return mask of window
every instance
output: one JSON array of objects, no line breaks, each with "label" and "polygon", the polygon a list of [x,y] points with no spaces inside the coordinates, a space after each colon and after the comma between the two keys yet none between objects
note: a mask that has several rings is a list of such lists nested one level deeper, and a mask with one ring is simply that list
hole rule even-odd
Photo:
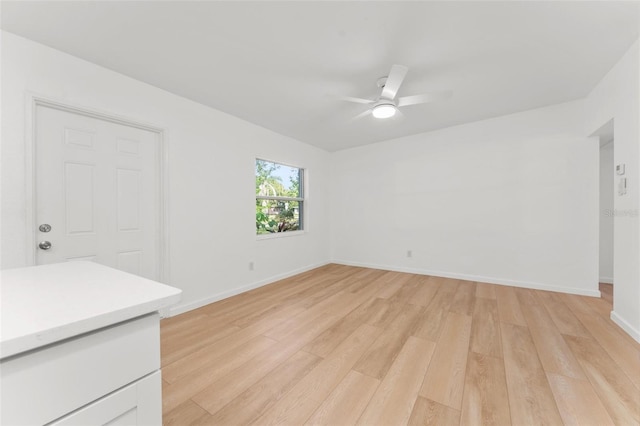
[{"label": "window", "polygon": [[298,168],[256,158],[255,169],[256,215],[256,235],[303,230],[303,207],[304,203],[303,190],[304,169]]}]

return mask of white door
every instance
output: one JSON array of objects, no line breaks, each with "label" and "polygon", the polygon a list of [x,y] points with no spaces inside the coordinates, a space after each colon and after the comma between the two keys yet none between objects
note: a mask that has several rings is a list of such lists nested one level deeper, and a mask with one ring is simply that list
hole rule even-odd
[{"label": "white door", "polygon": [[159,231],[158,133],[39,105],[36,109],[36,226],[37,264],[57,263],[72,260],[90,260],[152,279],[158,279]]}]

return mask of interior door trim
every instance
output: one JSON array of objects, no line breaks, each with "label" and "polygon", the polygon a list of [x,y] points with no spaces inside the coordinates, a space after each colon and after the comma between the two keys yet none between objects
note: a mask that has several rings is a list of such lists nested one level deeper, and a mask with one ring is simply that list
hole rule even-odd
[{"label": "interior door trim", "polygon": [[25,153],[26,211],[25,226],[27,245],[26,258],[26,265],[32,266],[36,264],[36,240],[37,216],[36,212],[37,200],[35,168],[36,162],[36,110],[38,106],[42,106],[122,125],[136,128],[156,133],[158,137],[158,181],[159,185],[158,204],[158,251],[157,266],[159,281],[165,283],[170,283],[169,211],[169,197],[168,154],[167,131],[161,127],[85,106],[72,104],[66,101],[62,101],[27,92],[25,106],[25,127]]}]

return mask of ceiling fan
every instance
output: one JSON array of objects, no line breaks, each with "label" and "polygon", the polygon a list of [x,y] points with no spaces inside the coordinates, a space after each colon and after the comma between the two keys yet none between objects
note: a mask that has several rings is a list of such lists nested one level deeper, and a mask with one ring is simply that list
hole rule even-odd
[{"label": "ceiling fan", "polygon": [[381,90],[381,94],[374,100],[346,96],[340,98],[346,101],[370,105],[371,107],[353,119],[358,119],[370,114],[377,118],[383,119],[391,117],[395,115],[399,108],[411,105],[433,102],[449,98],[453,95],[451,90],[433,92],[401,97],[396,99],[397,93],[409,69],[405,66],[399,65],[393,65],[388,76],[377,79],[377,85]]}]

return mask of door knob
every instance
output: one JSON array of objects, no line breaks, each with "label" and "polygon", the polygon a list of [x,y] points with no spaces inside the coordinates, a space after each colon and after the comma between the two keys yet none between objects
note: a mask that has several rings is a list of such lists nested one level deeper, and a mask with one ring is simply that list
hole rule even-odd
[{"label": "door knob", "polygon": [[52,246],[51,242],[47,241],[43,241],[39,243],[39,248],[43,250],[49,250]]}]

